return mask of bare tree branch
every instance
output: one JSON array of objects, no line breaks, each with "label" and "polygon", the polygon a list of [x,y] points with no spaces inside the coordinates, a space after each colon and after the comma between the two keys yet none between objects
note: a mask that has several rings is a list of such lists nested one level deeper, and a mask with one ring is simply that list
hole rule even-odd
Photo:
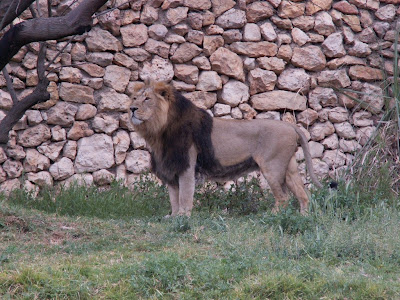
[{"label": "bare tree branch", "polygon": [[38,18],[25,21],[14,26],[9,30],[5,34],[0,41],[0,69],[3,69],[8,62],[19,50],[23,46],[29,43],[33,42],[49,40],[56,40],[70,35],[81,34],[89,30],[92,25],[92,15],[103,5],[108,1],[106,0],[85,0],[76,8],[69,12],[66,16],[49,18]]},{"label": "bare tree branch", "polygon": [[12,79],[10,77],[8,72],[6,68],[3,69],[3,74],[6,81],[7,87],[8,90],[12,99],[14,104],[18,102],[18,98],[14,89]]},{"label": "bare tree branch", "polygon": [[1,122],[0,131],[0,144],[6,144],[8,141],[8,136],[9,132],[12,128],[24,114],[26,110],[27,110],[34,105],[38,103],[46,101],[50,99],[50,95],[47,91],[47,87],[49,83],[48,79],[44,78],[36,87],[34,91],[16,104],[14,105]]},{"label": "bare tree branch", "polygon": [[36,0],[3,0],[1,1],[0,2],[0,19],[1,21],[0,26],[0,30],[4,28],[8,25],[25,10]]}]

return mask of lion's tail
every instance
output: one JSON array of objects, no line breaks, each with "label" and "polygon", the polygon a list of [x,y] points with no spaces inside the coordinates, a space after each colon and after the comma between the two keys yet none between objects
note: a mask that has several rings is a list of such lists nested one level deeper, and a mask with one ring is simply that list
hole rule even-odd
[{"label": "lion's tail", "polygon": [[312,158],[309,149],[307,140],[305,136],[301,130],[295,125],[293,125],[294,128],[300,139],[300,144],[303,149],[305,159],[308,172],[312,180],[317,187],[322,188],[322,185],[317,178],[314,172],[314,171],[312,163]]}]

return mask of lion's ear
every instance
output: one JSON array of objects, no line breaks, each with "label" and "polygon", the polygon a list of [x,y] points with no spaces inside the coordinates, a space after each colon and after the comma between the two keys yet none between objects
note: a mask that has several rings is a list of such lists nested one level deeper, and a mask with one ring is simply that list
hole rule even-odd
[{"label": "lion's ear", "polygon": [[155,82],[154,88],[155,92],[168,101],[172,101],[173,99],[173,87],[170,85],[163,82],[157,82],[156,84]]},{"label": "lion's ear", "polygon": [[134,82],[133,85],[132,93],[134,93],[132,94],[136,93],[145,87],[145,84],[142,82]]}]

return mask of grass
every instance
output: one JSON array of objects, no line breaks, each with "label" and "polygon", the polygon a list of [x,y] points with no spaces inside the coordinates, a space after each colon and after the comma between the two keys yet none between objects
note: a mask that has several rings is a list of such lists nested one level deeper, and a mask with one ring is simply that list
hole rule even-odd
[{"label": "grass", "polygon": [[273,199],[251,182],[225,193],[209,185],[195,196],[198,202],[191,218],[162,218],[168,211],[167,194],[164,188],[148,181],[140,183],[132,193],[114,183],[110,189],[101,191],[91,188],[75,187],[57,192],[45,190],[35,199],[25,192],[19,192],[0,200],[0,299],[322,299],[400,299],[400,237],[398,230],[400,223],[399,209],[391,197],[365,197],[356,193],[357,187],[341,185],[339,190],[334,192],[324,189],[313,193],[310,215],[300,216],[295,201],[284,211],[276,215],[269,213]]}]

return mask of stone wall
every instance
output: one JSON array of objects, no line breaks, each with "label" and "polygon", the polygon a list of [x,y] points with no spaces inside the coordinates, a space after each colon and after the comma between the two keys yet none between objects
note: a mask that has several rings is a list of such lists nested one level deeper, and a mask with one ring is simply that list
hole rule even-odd
[{"label": "stone wall", "polygon": [[[0,188],[6,191],[23,186],[30,190],[45,184],[69,183],[74,180],[104,185],[116,178],[132,184],[140,173],[148,169],[150,157],[145,144],[128,122],[126,111],[133,82],[149,78],[169,81],[188,98],[217,117],[238,119],[271,118],[297,123],[307,135],[316,171],[319,176],[331,175],[348,164],[374,130],[384,104],[381,87],[382,69],[392,76],[396,19],[400,13],[398,0],[351,0],[347,1],[317,0],[298,1],[276,0],[263,1],[201,0],[138,0],[95,18],[96,26],[88,33],[74,38],[72,43],[50,41],[46,57],[50,61],[63,46],[65,50],[54,62],[54,71],[49,75],[51,99],[30,109],[11,132],[8,147],[0,150]],[[32,91],[37,82],[36,67],[38,44],[34,43],[22,49],[8,66],[17,93],[21,98]],[[0,76],[0,119],[12,105],[4,78]],[[54,14],[64,11],[72,1],[53,1]],[[361,100],[363,105],[339,93],[335,88],[349,88],[353,97]],[[300,161],[303,157],[300,149],[297,154]],[[21,19],[30,17],[26,11]]]}]

